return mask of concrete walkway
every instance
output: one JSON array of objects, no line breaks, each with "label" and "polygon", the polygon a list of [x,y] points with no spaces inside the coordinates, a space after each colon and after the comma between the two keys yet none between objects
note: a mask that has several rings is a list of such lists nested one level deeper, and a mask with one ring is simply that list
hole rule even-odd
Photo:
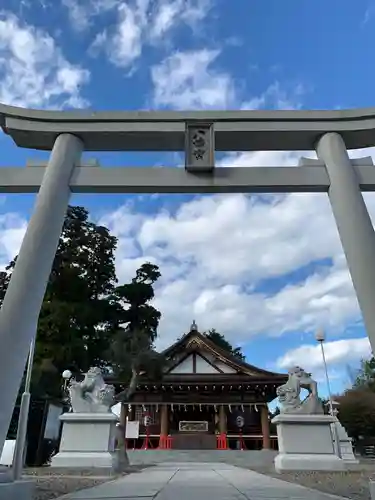
[{"label": "concrete walkway", "polygon": [[134,473],[117,480],[61,497],[61,500],[193,500],[304,500],[329,500],[342,498],[326,494],[300,486],[231,465],[215,463],[163,463],[138,473]]}]

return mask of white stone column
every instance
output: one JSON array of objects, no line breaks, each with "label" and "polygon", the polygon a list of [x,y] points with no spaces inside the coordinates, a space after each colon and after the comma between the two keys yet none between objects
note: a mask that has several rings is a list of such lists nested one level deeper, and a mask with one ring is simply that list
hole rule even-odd
[{"label": "white stone column", "polygon": [[0,396],[1,400],[0,417],[0,451],[5,440],[26,362],[31,341],[36,332],[36,327],[51,269],[57,248],[70,196],[69,184],[75,164],[79,161],[83,147],[82,142],[73,135],[64,134],[57,137],[43,179],[36,201],[35,207],[26,231],[17,260],[0,312]]},{"label": "white stone column", "polygon": [[318,142],[316,149],[318,158],[325,163],[330,181],[330,186],[328,194],[346,259],[363,317],[364,322],[373,352],[375,354],[375,308],[374,304],[375,288],[375,232],[362,195],[357,177],[350,160],[342,137],[337,133],[326,133]]}]

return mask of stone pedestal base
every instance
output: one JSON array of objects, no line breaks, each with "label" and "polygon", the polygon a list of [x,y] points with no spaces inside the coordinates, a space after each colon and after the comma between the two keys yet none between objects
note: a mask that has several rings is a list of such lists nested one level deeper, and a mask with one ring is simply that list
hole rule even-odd
[{"label": "stone pedestal base", "polygon": [[339,421],[335,422],[337,423],[331,424],[334,440],[336,438],[334,430],[334,426],[336,425],[337,433],[338,434],[341,456],[344,462],[349,465],[354,464],[358,464],[359,460],[354,456],[352,443],[352,439],[348,435],[345,429]]},{"label": "stone pedestal base", "polygon": [[335,455],[303,454],[278,454],[275,458],[274,463],[276,472],[280,473],[290,471],[302,471],[306,470],[319,471],[341,471],[345,469],[343,462]]},{"label": "stone pedestal base", "polygon": [[370,496],[371,500],[375,500],[375,481],[371,480],[370,479],[369,484]]},{"label": "stone pedestal base", "polygon": [[0,482],[0,500],[32,500],[35,486],[35,482],[28,480],[19,480],[21,481],[7,482]]},{"label": "stone pedestal base", "polygon": [[114,458],[117,417],[111,413],[100,414],[90,413],[64,413],[60,418],[63,423],[63,427],[59,453],[54,456],[51,461],[51,467],[66,468],[112,468],[114,464]]},{"label": "stone pedestal base", "polygon": [[0,465],[0,483],[7,483],[12,481],[12,472],[10,468],[11,467],[8,467]]},{"label": "stone pedestal base", "polygon": [[335,453],[331,428],[331,424],[337,420],[336,418],[328,415],[316,415],[280,414],[271,421],[276,424],[277,430],[279,449],[279,453],[274,460],[276,472],[280,472],[294,470],[309,470],[340,471],[345,469],[344,462]]},{"label": "stone pedestal base", "polygon": [[115,464],[115,454],[110,452],[66,452],[60,452],[52,458],[51,467],[60,468],[78,468],[82,469],[91,468],[112,468]]}]

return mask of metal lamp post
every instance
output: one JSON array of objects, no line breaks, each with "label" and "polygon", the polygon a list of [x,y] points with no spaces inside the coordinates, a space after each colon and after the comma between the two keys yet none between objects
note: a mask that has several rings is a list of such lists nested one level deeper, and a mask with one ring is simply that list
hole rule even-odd
[{"label": "metal lamp post", "polygon": [[27,367],[24,391],[22,395],[18,423],[17,433],[13,459],[13,476],[15,480],[19,480],[22,475],[22,471],[24,463],[25,448],[27,431],[28,419],[30,403],[30,389],[32,372],[35,349],[35,336],[30,345]]},{"label": "metal lamp post", "polygon": [[64,397],[66,396],[67,386],[69,381],[72,377],[72,372],[69,370],[64,370],[62,374],[62,378],[64,379],[64,384],[63,389],[64,393]]},{"label": "metal lamp post", "polygon": [[[328,372],[326,360],[325,353],[324,349],[325,333],[323,329],[316,330],[315,338],[320,344],[322,355],[326,379],[328,393],[329,403],[329,410],[332,417],[336,417],[337,412],[334,409],[332,397]],[[336,452],[339,458],[341,458],[341,453],[339,437],[335,421],[333,425],[335,444]]]}]

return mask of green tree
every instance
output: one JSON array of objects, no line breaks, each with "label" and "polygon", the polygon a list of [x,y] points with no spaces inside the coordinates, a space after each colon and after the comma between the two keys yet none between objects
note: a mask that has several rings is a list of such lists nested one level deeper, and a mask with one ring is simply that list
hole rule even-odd
[{"label": "green tree", "polygon": [[150,303],[154,297],[154,290],[153,286],[160,276],[158,267],[150,263],[144,263],[136,272],[136,276],[127,284],[117,287],[114,291],[111,299],[117,311],[115,322],[116,333],[107,355],[108,362],[113,370],[115,377],[123,382],[126,388],[118,394],[116,400],[121,403],[121,411],[118,438],[117,469],[121,470],[129,464],[125,446],[126,406],[131,399],[136,389],[140,375],[144,374],[154,380],[162,376],[163,357],[154,350],[154,342],[157,336],[157,329],[161,315],[159,311]]},{"label": "green tree", "polygon": [[360,367],[356,374],[354,378],[353,387],[360,388],[367,388],[375,392],[375,358],[373,356],[368,360],[362,360]]},{"label": "green tree", "polygon": [[234,347],[224,336],[224,335],[218,332],[214,329],[210,329],[209,331],[204,333],[205,336],[219,347],[223,349],[240,360],[245,361],[245,356],[242,352],[241,347]]},{"label": "green tree", "polygon": [[153,362],[160,359],[154,348],[154,342],[157,336],[157,328],[160,320],[161,314],[151,303],[154,297],[154,285],[161,275],[158,267],[150,263],[144,263],[136,272],[136,276],[128,283],[115,288],[110,298],[110,302],[115,312],[113,315],[111,329],[116,332],[114,336],[106,358],[116,377],[120,378],[129,387],[118,396],[118,400],[128,401],[133,394],[139,374],[146,371],[152,377],[156,376],[159,364]]},{"label": "green tree", "polygon": [[[102,366],[107,363],[102,354],[108,347],[113,330],[111,330],[115,308],[109,298],[115,289],[116,279],[114,254],[117,242],[116,238],[110,235],[108,229],[89,221],[87,210],[82,207],[69,206],[67,212],[39,318],[37,334],[33,379],[33,392],[55,396],[60,395],[61,373],[65,368],[77,372],[85,371],[92,365]],[[16,259],[15,258],[0,276],[0,302],[3,299]]]},{"label": "green tree", "polygon": [[375,437],[375,393],[368,388],[357,387],[346,391],[344,394],[334,398],[340,403],[339,410],[339,419],[347,431],[349,436],[358,439],[359,436],[371,437]]},{"label": "green tree", "polygon": [[157,329],[161,314],[152,306],[151,302],[154,297],[154,290],[153,285],[158,280],[161,275],[158,266],[157,266],[146,261],[136,272],[136,276],[132,279],[130,283],[118,286],[114,289],[110,299],[110,303],[113,308],[114,314],[113,319],[114,325],[118,331],[120,326],[125,330],[133,332],[138,331],[145,332],[153,344],[157,335]]}]

